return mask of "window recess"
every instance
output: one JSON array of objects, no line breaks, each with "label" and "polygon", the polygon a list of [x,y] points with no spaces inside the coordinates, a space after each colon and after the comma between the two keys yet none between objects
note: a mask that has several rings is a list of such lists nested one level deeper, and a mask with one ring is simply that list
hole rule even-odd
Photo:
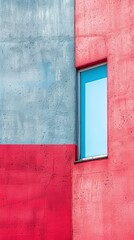
[{"label": "window recess", "polygon": [[99,65],[86,69],[78,71],[79,81],[79,136],[79,159],[82,160],[93,159],[97,159],[102,158],[107,156],[107,63]]}]

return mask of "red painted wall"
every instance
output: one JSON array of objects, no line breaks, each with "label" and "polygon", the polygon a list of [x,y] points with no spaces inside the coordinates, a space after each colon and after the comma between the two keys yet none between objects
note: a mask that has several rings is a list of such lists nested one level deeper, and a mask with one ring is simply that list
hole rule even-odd
[{"label": "red painted wall", "polygon": [[75,145],[0,145],[0,240],[45,240],[72,240],[71,211],[71,200],[72,196],[71,185],[71,167],[76,152]]},{"label": "red painted wall", "polygon": [[75,164],[73,168],[73,228],[74,236],[73,240],[130,240],[134,240],[134,152],[134,86],[133,82],[134,78],[134,5],[134,0],[108,0],[110,1],[101,0],[97,1],[93,0],[76,0],[75,19],[75,33],[76,67],[79,68],[97,63],[107,58],[108,64],[108,143],[109,147],[108,152],[108,159],[98,160],[90,162]]}]

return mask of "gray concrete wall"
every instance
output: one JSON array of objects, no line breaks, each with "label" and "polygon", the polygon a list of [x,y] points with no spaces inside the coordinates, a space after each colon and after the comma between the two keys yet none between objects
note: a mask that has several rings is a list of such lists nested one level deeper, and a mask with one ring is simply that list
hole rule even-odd
[{"label": "gray concrete wall", "polygon": [[74,55],[74,0],[0,0],[0,143],[17,143],[60,144],[75,143],[75,80]]}]

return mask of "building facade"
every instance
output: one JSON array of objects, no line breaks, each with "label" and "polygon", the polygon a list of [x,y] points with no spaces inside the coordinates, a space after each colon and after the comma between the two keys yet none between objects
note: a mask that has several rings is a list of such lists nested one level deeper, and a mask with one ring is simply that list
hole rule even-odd
[{"label": "building facade", "polygon": [[96,240],[119,240],[124,239],[132,240],[134,237],[134,184],[133,173],[134,165],[133,161],[134,137],[134,85],[133,81],[134,67],[134,59],[133,55],[134,51],[133,45],[134,29],[133,23],[134,21],[134,1],[120,0],[114,0],[86,1],[76,0],[75,17],[75,65],[79,69],[107,61],[108,87],[108,122],[107,126],[108,130],[108,158],[106,159],[80,163],[73,166],[73,222],[74,240],[87,240],[91,239]]},{"label": "building facade", "polygon": [[[132,0],[102,0],[98,1],[78,0],[57,0],[53,1],[39,0],[0,0],[0,7],[0,240],[31,240],[90,240],[134,240],[134,180],[133,175],[134,163],[133,159],[134,139],[134,86],[133,82],[134,68],[134,51],[133,47],[134,31],[134,4]],[[79,115],[78,72],[82,70],[100,65],[107,63],[107,157],[89,160],[90,159],[79,161],[79,130],[80,124]]]}]

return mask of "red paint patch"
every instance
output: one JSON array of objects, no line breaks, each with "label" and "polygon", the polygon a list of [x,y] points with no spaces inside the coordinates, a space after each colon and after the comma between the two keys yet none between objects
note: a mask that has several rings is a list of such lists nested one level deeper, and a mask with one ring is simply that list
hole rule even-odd
[{"label": "red paint patch", "polygon": [[71,215],[71,200],[72,196],[71,189],[71,165],[75,158],[76,152],[75,145],[0,145],[0,239],[3,240],[31,240],[39,240],[43,239],[48,240],[60,240],[58,239],[70,240],[72,236]]}]

